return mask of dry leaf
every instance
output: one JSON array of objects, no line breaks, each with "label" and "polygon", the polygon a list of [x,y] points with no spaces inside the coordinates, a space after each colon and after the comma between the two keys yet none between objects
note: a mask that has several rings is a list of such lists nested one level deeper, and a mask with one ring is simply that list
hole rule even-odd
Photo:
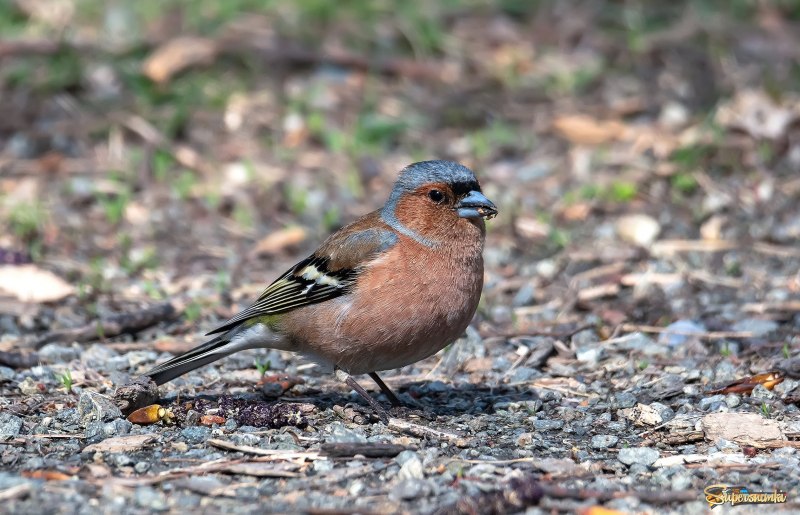
[{"label": "dry leaf", "polygon": [[514,224],[517,234],[526,239],[531,240],[538,240],[545,239],[550,235],[551,231],[550,225],[530,217],[521,217],[516,220]]},{"label": "dry leaf", "polygon": [[166,83],[176,74],[185,69],[194,65],[211,63],[217,54],[217,44],[212,40],[204,38],[184,36],[172,39],[155,50],[143,64],[143,73],[154,82],[161,83]]},{"label": "dry leaf", "polygon": [[557,117],[553,122],[553,127],[559,134],[575,144],[594,145],[605,143],[623,137],[626,131],[626,125],[620,121],[614,120],[604,121],[598,120],[586,115],[566,115]]},{"label": "dry leaf", "polygon": [[82,452],[105,452],[112,453],[131,452],[139,450],[146,445],[156,440],[158,436],[151,434],[143,435],[131,435],[109,438],[100,442],[86,446]]},{"label": "dry leaf", "polygon": [[306,230],[302,227],[295,226],[285,228],[270,234],[257,243],[251,252],[251,257],[255,257],[267,255],[274,255],[287,248],[297,245],[305,240],[307,235]]},{"label": "dry leaf", "polygon": [[52,302],[59,301],[74,293],[74,288],[62,279],[51,272],[42,269],[34,265],[10,266],[0,266],[0,295],[9,294],[15,297],[20,301],[33,303]]},{"label": "dry leaf", "polygon": [[763,385],[767,390],[772,390],[774,386],[783,382],[784,378],[782,373],[778,370],[746,377],[729,383],[723,387],[708,391],[709,394],[718,394],[741,393],[750,394],[757,385]]}]

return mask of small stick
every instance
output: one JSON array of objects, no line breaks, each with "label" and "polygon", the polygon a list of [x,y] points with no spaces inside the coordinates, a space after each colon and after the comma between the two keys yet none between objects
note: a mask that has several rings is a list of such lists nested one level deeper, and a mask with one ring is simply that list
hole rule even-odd
[{"label": "small stick", "polygon": [[88,342],[117,336],[128,333],[135,333],[157,324],[162,321],[169,320],[175,317],[176,311],[172,304],[167,302],[146,308],[136,312],[129,312],[117,314],[77,328],[53,331],[40,337],[33,342],[34,348],[38,349],[49,343],[66,341],[71,342]]}]

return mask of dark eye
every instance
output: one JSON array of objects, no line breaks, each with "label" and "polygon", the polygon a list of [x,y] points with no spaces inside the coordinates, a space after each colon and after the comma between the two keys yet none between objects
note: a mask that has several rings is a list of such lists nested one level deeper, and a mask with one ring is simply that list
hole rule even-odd
[{"label": "dark eye", "polygon": [[438,190],[434,189],[429,191],[428,195],[431,200],[437,203],[443,202],[444,198],[444,193]]}]

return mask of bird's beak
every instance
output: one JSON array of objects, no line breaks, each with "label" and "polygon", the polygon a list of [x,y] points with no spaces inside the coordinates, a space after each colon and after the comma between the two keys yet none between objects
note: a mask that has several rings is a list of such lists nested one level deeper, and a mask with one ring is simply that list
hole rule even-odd
[{"label": "bird's beak", "polygon": [[458,202],[455,207],[458,216],[464,218],[476,218],[483,217],[489,219],[497,215],[498,211],[495,205],[478,190],[471,191]]}]

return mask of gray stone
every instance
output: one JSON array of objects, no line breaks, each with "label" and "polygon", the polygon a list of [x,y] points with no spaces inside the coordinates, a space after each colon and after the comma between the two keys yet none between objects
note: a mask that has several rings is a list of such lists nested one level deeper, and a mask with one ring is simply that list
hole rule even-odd
[{"label": "gray stone", "polygon": [[513,383],[525,382],[530,380],[541,375],[541,372],[532,368],[527,367],[519,367],[513,371],[510,377],[510,381]]},{"label": "gray stone", "polygon": [[210,438],[212,430],[208,427],[202,426],[191,426],[183,429],[180,433],[185,440],[190,443],[200,443],[204,442]]},{"label": "gray stone", "polygon": [[761,400],[771,400],[776,397],[774,393],[766,388],[762,384],[756,385],[751,394],[751,398]]},{"label": "gray stone", "polygon": [[401,467],[398,473],[398,477],[401,481],[409,479],[420,479],[424,478],[424,471],[422,462],[419,457],[415,455],[404,462]]},{"label": "gray stone", "polygon": [[100,421],[91,421],[86,424],[84,433],[87,443],[95,443],[102,440],[106,437],[104,430],[104,423]]},{"label": "gray stone", "polygon": [[402,466],[411,459],[416,458],[418,459],[418,455],[415,451],[409,450],[404,450],[399,453],[394,459],[394,460],[398,465]]},{"label": "gray stone", "polygon": [[714,380],[718,382],[728,382],[733,380],[738,377],[738,372],[737,368],[734,364],[727,360],[724,360],[715,367],[714,372]]},{"label": "gray stone", "polygon": [[558,430],[562,429],[564,425],[564,421],[560,420],[536,420],[532,423],[536,431],[541,431]]},{"label": "gray stone", "polygon": [[133,426],[133,424],[127,420],[122,418],[120,418],[110,422],[106,423],[102,425],[102,430],[105,435],[109,437],[119,435],[124,435],[129,433]]},{"label": "gray stone", "polygon": [[576,359],[582,363],[593,364],[597,364],[604,355],[604,351],[602,347],[593,346],[591,347],[583,347],[579,348],[576,352]]},{"label": "gray stone", "polygon": [[390,499],[397,500],[412,500],[422,497],[428,493],[429,489],[426,480],[415,478],[399,481],[391,490],[389,494]]},{"label": "gray stone", "polygon": [[23,423],[22,419],[7,412],[0,412],[0,437],[6,437],[15,436],[20,433]]},{"label": "gray stone", "polygon": [[778,329],[778,323],[772,320],[768,320],[753,318],[748,318],[736,322],[731,328],[732,331],[739,332],[752,332],[754,337],[760,337],[764,336]]},{"label": "gray stone", "polygon": [[733,394],[729,394],[725,396],[724,402],[729,408],[733,408],[738,407],[741,403],[741,399],[739,395]]},{"label": "gray stone", "polygon": [[675,415],[674,411],[668,406],[658,402],[654,402],[649,405],[657,414],[660,417],[662,422],[666,422],[673,419]]},{"label": "gray stone", "polygon": [[571,337],[571,342],[577,347],[583,347],[598,343],[599,342],[599,338],[596,331],[589,329],[578,332]]},{"label": "gray stone", "polygon": [[535,290],[534,286],[532,282],[526,282],[517,292],[512,300],[512,306],[516,307],[525,306],[533,304],[535,297]]},{"label": "gray stone", "polygon": [[352,429],[348,428],[339,422],[330,423],[330,435],[326,438],[326,442],[331,443],[366,443],[367,440],[365,435]]},{"label": "gray stone", "polygon": [[622,448],[618,454],[618,460],[624,464],[629,465],[636,463],[641,465],[650,466],[659,458],[659,453],[656,449],[645,447]]},{"label": "gray stone", "polygon": [[143,486],[136,489],[134,496],[134,499],[137,505],[151,511],[162,511],[167,509],[166,497],[164,493],[149,486]]},{"label": "gray stone", "polygon": [[441,381],[432,381],[426,384],[424,389],[432,393],[440,393],[448,391],[451,388]]},{"label": "gray stone", "polygon": [[667,326],[664,331],[660,334],[658,339],[659,343],[664,344],[670,347],[677,347],[683,345],[696,335],[702,335],[706,333],[706,328],[701,324],[691,320],[679,320]]},{"label": "gray stone", "polygon": [[687,490],[692,484],[692,478],[691,474],[681,472],[674,475],[670,481],[671,489],[674,491],[680,491]]},{"label": "gray stone", "polygon": [[0,366],[0,383],[13,381],[16,375],[15,371],[8,367]]},{"label": "gray stone", "polygon": [[637,400],[635,396],[630,392],[624,391],[625,392],[620,392],[615,395],[615,401],[617,405],[621,408],[631,408],[637,404]]},{"label": "gray stone", "polygon": [[709,409],[712,405],[716,403],[720,403],[724,402],[726,397],[723,395],[719,394],[708,397],[703,398],[699,401],[698,406],[699,409],[704,411]]},{"label": "gray stone", "polygon": [[236,445],[255,446],[259,444],[261,440],[259,436],[253,434],[247,433],[238,433],[231,435],[231,439]]},{"label": "gray stone", "polygon": [[78,412],[82,422],[85,424],[91,421],[100,421],[104,422],[111,421],[118,418],[122,418],[122,413],[110,398],[95,392],[85,391],[80,396],[78,404]]},{"label": "gray stone", "polygon": [[597,449],[604,449],[615,446],[618,443],[619,439],[617,436],[611,435],[596,435],[592,437],[590,444],[592,448]]},{"label": "gray stone", "polygon": [[128,466],[134,463],[134,461],[130,455],[122,453],[116,453],[112,454],[106,458],[106,461],[117,467],[121,467]]},{"label": "gray stone", "polygon": [[143,461],[139,461],[141,462],[137,462],[134,466],[134,469],[136,473],[143,474],[147,472],[150,468],[151,464],[149,462]]},{"label": "gray stone", "polygon": [[38,355],[42,362],[53,364],[63,364],[68,363],[73,360],[79,359],[81,352],[79,348],[65,346],[53,343],[45,345],[38,351]]}]

